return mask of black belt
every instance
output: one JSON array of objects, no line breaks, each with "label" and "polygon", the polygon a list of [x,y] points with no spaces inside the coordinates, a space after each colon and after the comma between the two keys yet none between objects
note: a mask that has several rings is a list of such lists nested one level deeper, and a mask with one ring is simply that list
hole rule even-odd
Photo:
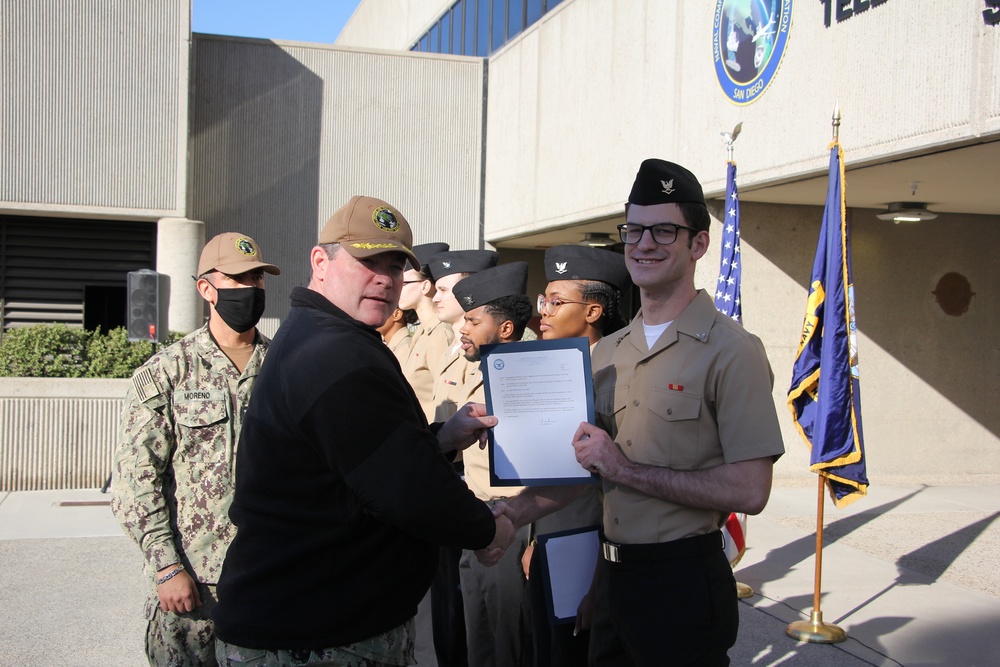
[{"label": "black belt", "polygon": [[710,533],[662,543],[640,544],[617,544],[602,540],[602,552],[605,560],[616,563],[676,559],[702,555],[709,555],[723,550],[723,539],[720,531],[715,531]]}]

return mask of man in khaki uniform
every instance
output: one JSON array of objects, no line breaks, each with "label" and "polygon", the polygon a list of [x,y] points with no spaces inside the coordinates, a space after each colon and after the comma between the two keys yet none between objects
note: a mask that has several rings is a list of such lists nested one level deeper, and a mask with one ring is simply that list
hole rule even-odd
[{"label": "man in khaki uniform", "polygon": [[122,415],[112,483],[112,510],[126,532],[142,549],[151,586],[145,612],[148,620],[146,650],[151,665],[215,665],[215,637],[209,612],[216,602],[215,588],[226,551],[236,532],[227,514],[232,499],[235,453],[244,414],[269,341],[254,328],[264,310],[264,273],[280,274],[278,267],[264,262],[258,246],[249,236],[226,232],[208,241],[200,257],[196,287],[211,309],[207,325],[157,353],[134,373]]},{"label": "man in khaki uniform", "polygon": [[[459,564],[470,665],[481,666],[514,667],[529,664],[532,645],[529,620],[525,613],[524,598],[526,583],[520,563],[521,556],[527,546],[528,528],[523,526],[518,531],[513,543],[495,568],[487,568],[478,561],[473,551],[464,550]],[[464,358],[471,365],[464,382],[455,398],[460,406],[467,401],[486,402],[480,363],[482,346],[519,341],[533,312],[526,293],[528,266],[525,262],[514,262],[484,270],[457,282],[451,291],[465,312],[459,339]],[[464,452],[466,482],[477,498],[492,504],[519,493],[524,487],[497,487],[490,484],[488,451],[471,447]]]},{"label": "man in khaki uniform", "polygon": [[[464,359],[457,334],[463,323],[464,312],[452,294],[452,286],[465,277],[496,265],[498,254],[492,251],[480,250],[446,251],[431,254],[422,272],[430,276],[433,293],[431,300],[440,328],[447,332],[449,342],[447,346],[428,349],[426,363],[431,369],[432,382],[429,400],[422,402],[430,422],[448,419],[465,401],[457,402],[464,394],[462,388],[471,365]],[[430,591],[433,620],[434,644],[439,663],[456,667],[467,665],[466,631],[458,568],[462,550],[446,545],[441,547],[438,572]],[[463,473],[462,451],[454,463],[457,472]]]},{"label": "man in khaki uniform", "polygon": [[[626,223],[619,226],[627,268],[640,293],[641,309],[627,327],[600,340],[593,352],[596,425],[581,424],[572,442],[580,465],[601,475],[604,494],[602,557],[599,562],[589,660],[591,665],[661,665],[666,657],[674,664],[729,665],[728,650],[736,641],[739,620],[735,580],[724,552],[719,527],[731,511],[759,514],[769,498],[774,460],[784,452],[771,391],[773,376],[760,339],[716,311],[711,297],[694,286],[695,265],[708,251],[710,221],[700,184],[689,170],[667,161],[653,159],[642,162],[625,207]],[[566,498],[539,495],[506,508],[515,526],[551,512]]]},{"label": "man in khaki uniform", "polygon": [[417,266],[408,260],[403,279],[403,286],[399,300],[399,309],[415,311],[419,322],[411,338],[405,360],[401,362],[403,372],[421,404],[428,422],[433,422],[435,413],[432,397],[437,371],[436,364],[446,356],[452,345],[453,335],[451,326],[438,320],[433,299],[435,290],[428,263],[435,254],[448,251],[449,247],[447,243],[430,243],[414,246],[412,250],[417,260]]},{"label": "man in khaki uniform", "polygon": [[578,462],[604,478],[604,573],[598,591],[591,646],[592,665],[653,664],[668,655],[679,664],[729,665],[727,650],[735,643],[739,620],[735,581],[724,552],[719,527],[731,511],[759,514],[770,494],[773,461],[784,451],[771,392],[773,377],[761,340],[715,309],[711,296],[694,286],[695,266],[709,248],[709,218],[700,184],[690,171],[667,161],[653,159],[642,162],[626,206],[626,223],[619,226],[629,273],[640,291],[641,309],[627,328],[600,341],[593,354],[595,405],[599,426],[582,424],[574,439]]},{"label": "man in khaki uniform", "polygon": [[464,310],[452,293],[453,287],[461,280],[476,273],[496,266],[498,254],[487,250],[461,250],[437,254],[430,260],[429,269],[434,280],[435,294],[433,298],[438,319],[452,327],[454,343],[437,365],[437,376],[432,394],[432,402],[435,411],[433,421],[443,421],[452,415],[465,402],[456,400],[465,393],[462,388],[466,383],[466,375],[477,366],[468,362],[462,353],[459,340],[459,331],[464,323]]}]

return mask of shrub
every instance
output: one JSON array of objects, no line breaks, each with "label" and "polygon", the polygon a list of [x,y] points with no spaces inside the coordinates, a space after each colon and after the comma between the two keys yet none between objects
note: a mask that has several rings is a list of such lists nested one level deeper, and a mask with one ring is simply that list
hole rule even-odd
[{"label": "shrub", "polygon": [[[126,329],[119,327],[104,334],[72,328],[61,324],[41,324],[9,330],[0,339],[0,376],[47,377],[127,378],[153,353],[153,345],[148,341],[128,342]],[[181,338],[183,334],[171,331],[163,344],[169,344]]]},{"label": "shrub", "polygon": [[12,329],[4,334],[0,342],[0,375],[7,376],[40,377],[82,377],[87,369],[84,356],[89,332],[81,329],[74,329],[62,324],[41,324],[27,327]]}]

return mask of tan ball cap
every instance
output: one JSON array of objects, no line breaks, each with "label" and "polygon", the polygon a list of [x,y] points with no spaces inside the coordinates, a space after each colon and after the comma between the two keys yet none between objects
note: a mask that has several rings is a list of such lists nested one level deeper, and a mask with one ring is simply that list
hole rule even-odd
[{"label": "tan ball cap", "polygon": [[377,198],[355,195],[327,221],[319,236],[318,244],[338,243],[354,258],[364,258],[387,252],[400,252],[405,254],[416,267],[420,263],[412,251],[412,232],[404,216],[393,206]]},{"label": "tan ball cap", "polygon": [[214,270],[229,275],[237,275],[251,270],[260,269],[272,275],[280,275],[280,269],[274,265],[264,262],[258,244],[249,236],[233,232],[228,232],[217,235],[207,242],[201,253],[197,275],[199,276]]}]

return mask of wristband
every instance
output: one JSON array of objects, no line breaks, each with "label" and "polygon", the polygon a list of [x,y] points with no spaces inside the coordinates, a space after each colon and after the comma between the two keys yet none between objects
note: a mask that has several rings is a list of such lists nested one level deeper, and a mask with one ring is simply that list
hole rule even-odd
[{"label": "wristband", "polygon": [[165,583],[174,577],[185,569],[183,564],[178,564],[177,567],[162,577],[155,580],[157,585],[161,585]]}]

